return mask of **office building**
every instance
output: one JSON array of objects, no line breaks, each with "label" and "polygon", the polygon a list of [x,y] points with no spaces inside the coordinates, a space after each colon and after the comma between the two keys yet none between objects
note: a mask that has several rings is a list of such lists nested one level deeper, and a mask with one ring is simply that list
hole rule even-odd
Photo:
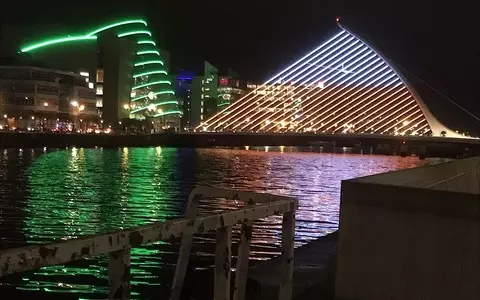
[{"label": "office building", "polygon": [[74,73],[34,67],[22,66],[0,66],[0,129],[43,131],[59,131],[84,130],[98,128],[100,120],[96,108],[96,95],[89,77],[84,73],[83,75]]},{"label": "office building", "polygon": [[104,126],[120,127],[122,121],[130,119],[145,120],[152,124],[155,129],[161,130],[167,128],[180,128],[180,117],[182,113],[169,76],[164,57],[169,57],[159,49],[145,20],[139,19],[131,19],[106,24],[95,29],[74,35],[41,37],[37,35],[24,37],[30,42],[20,44],[19,49],[23,57],[31,61],[40,62],[51,69],[87,74],[96,92],[96,104],[99,114]]},{"label": "office building", "polygon": [[226,76],[224,76],[219,73],[218,69],[208,62],[205,62],[204,67],[204,74],[201,76],[197,76],[192,79],[192,97],[190,123],[194,126],[198,126],[205,120],[210,118],[218,113],[228,113],[228,106],[238,100],[246,91],[246,82],[238,77],[239,76],[229,69]]}]

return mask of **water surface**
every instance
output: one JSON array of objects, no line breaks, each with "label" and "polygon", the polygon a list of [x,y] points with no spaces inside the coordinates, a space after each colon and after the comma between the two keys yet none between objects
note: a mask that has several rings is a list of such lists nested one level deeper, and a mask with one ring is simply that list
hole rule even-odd
[{"label": "water surface", "polygon": [[[194,186],[199,184],[293,196],[299,200],[299,209],[296,216],[296,242],[297,246],[336,230],[338,225],[340,182],[344,179],[418,166],[432,161],[420,161],[414,157],[406,157],[296,152],[296,148],[268,149],[233,150],[219,149],[179,149],[158,147],[148,148],[40,150],[6,150],[0,153],[0,249],[73,238],[118,229],[124,229],[183,216],[188,195]],[[107,292],[107,260],[103,256],[63,266],[56,266],[22,274],[4,284],[26,291],[47,291],[45,299],[68,297],[91,299],[104,299]],[[132,270],[133,298],[149,299],[149,295],[167,294],[173,274],[179,245],[161,242],[132,250]],[[279,254],[281,217],[271,217],[256,222],[252,242],[252,258],[259,261]],[[197,268],[210,267],[213,262],[213,239],[207,235],[196,238],[191,260]],[[201,203],[200,214],[234,208],[233,202],[208,200]]]}]

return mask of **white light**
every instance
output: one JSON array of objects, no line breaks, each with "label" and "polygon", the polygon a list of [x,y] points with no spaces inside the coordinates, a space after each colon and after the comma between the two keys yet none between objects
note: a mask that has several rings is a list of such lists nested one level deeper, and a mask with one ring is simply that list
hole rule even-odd
[{"label": "white light", "polygon": [[87,72],[80,72],[80,75],[85,77],[89,77],[89,73]]},{"label": "white light", "polygon": [[[343,35],[347,31],[342,30],[341,32],[306,55],[270,79],[261,86],[251,93],[255,94],[256,90],[264,88],[269,84],[273,84],[279,80],[282,80],[294,73],[303,67],[307,66],[312,61],[316,59],[315,63],[319,61],[318,57],[342,41],[350,36],[349,34]],[[234,111],[239,109],[249,102],[245,101],[238,106],[234,108]],[[238,112],[229,114],[230,118],[235,116],[242,111],[249,107],[249,104],[244,109]],[[211,124],[212,125],[224,118],[220,117]],[[287,79],[283,82],[288,82],[291,80]],[[303,72],[297,72],[296,75],[297,75]],[[350,37],[349,41],[354,39]],[[288,71],[290,71],[286,74],[283,74]],[[293,68],[293,70],[289,70]]]},{"label": "white light", "polygon": [[90,89],[94,89],[94,84],[95,83],[89,82],[88,86]]},{"label": "white light", "polygon": [[151,91],[150,93],[149,91],[148,98],[151,100],[153,100],[155,96],[155,94]]},{"label": "white light", "polygon": [[156,109],[156,105],[155,104],[151,104],[148,106],[148,110],[150,111],[154,111]]},{"label": "white light", "polygon": [[78,101],[74,101],[76,100],[70,102],[70,104],[74,107],[78,107],[79,103],[78,105]]},{"label": "white light", "polygon": [[48,108],[49,104],[48,102],[44,102],[43,104],[46,108],[47,106]]}]

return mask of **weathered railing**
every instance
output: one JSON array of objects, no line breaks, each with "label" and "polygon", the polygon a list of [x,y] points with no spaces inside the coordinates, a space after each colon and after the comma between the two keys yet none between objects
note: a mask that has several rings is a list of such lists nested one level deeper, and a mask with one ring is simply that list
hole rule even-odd
[{"label": "weathered railing", "polygon": [[[171,300],[179,300],[187,268],[194,233],[216,232],[214,299],[230,299],[230,289],[232,226],[240,222],[242,223],[233,295],[235,300],[244,299],[248,268],[253,220],[274,215],[283,215],[282,234],[282,264],[283,280],[279,288],[279,300],[291,299],[292,290],[294,237],[296,200],[292,198],[251,192],[244,192],[206,187],[196,187],[190,195],[185,218],[152,224],[137,228],[84,237],[56,243],[0,251],[0,277],[52,265],[64,264],[72,261],[105,254],[109,255],[108,269],[109,289],[109,299],[128,299],[130,292],[130,248],[158,241],[181,237],[182,241],[172,287]],[[241,201],[245,204],[242,208],[199,217],[197,211],[199,201],[205,198],[222,198]]]}]

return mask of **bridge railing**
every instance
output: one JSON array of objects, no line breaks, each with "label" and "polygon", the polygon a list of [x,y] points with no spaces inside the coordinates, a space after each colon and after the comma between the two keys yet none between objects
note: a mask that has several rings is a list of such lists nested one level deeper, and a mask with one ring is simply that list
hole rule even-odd
[{"label": "bridge railing", "polygon": [[[136,228],[84,237],[50,244],[30,246],[0,251],[0,277],[53,265],[64,264],[77,260],[100,255],[108,255],[108,281],[109,299],[128,299],[130,292],[130,262],[131,248],[158,241],[182,238],[170,299],[175,300],[180,298],[189,258],[194,234],[216,231],[214,295],[214,299],[230,299],[231,250],[232,236],[232,226],[241,222],[241,235],[239,246],[233,295],[235,300],[243,299],[245,295],[253,221],[273,215],[283,215],[282,232],[282,264],[283,280],[279,288],[279,300],[291,299],[293,271],[294,237],[296,200],[292,198],[267,194],[229,190],[207,187],[196,187],[190,194],[185,218],[156,223]],[[243,208],[202,216],[196,216],[199,200],[207,198],[223,198],[244,202]]]}]

